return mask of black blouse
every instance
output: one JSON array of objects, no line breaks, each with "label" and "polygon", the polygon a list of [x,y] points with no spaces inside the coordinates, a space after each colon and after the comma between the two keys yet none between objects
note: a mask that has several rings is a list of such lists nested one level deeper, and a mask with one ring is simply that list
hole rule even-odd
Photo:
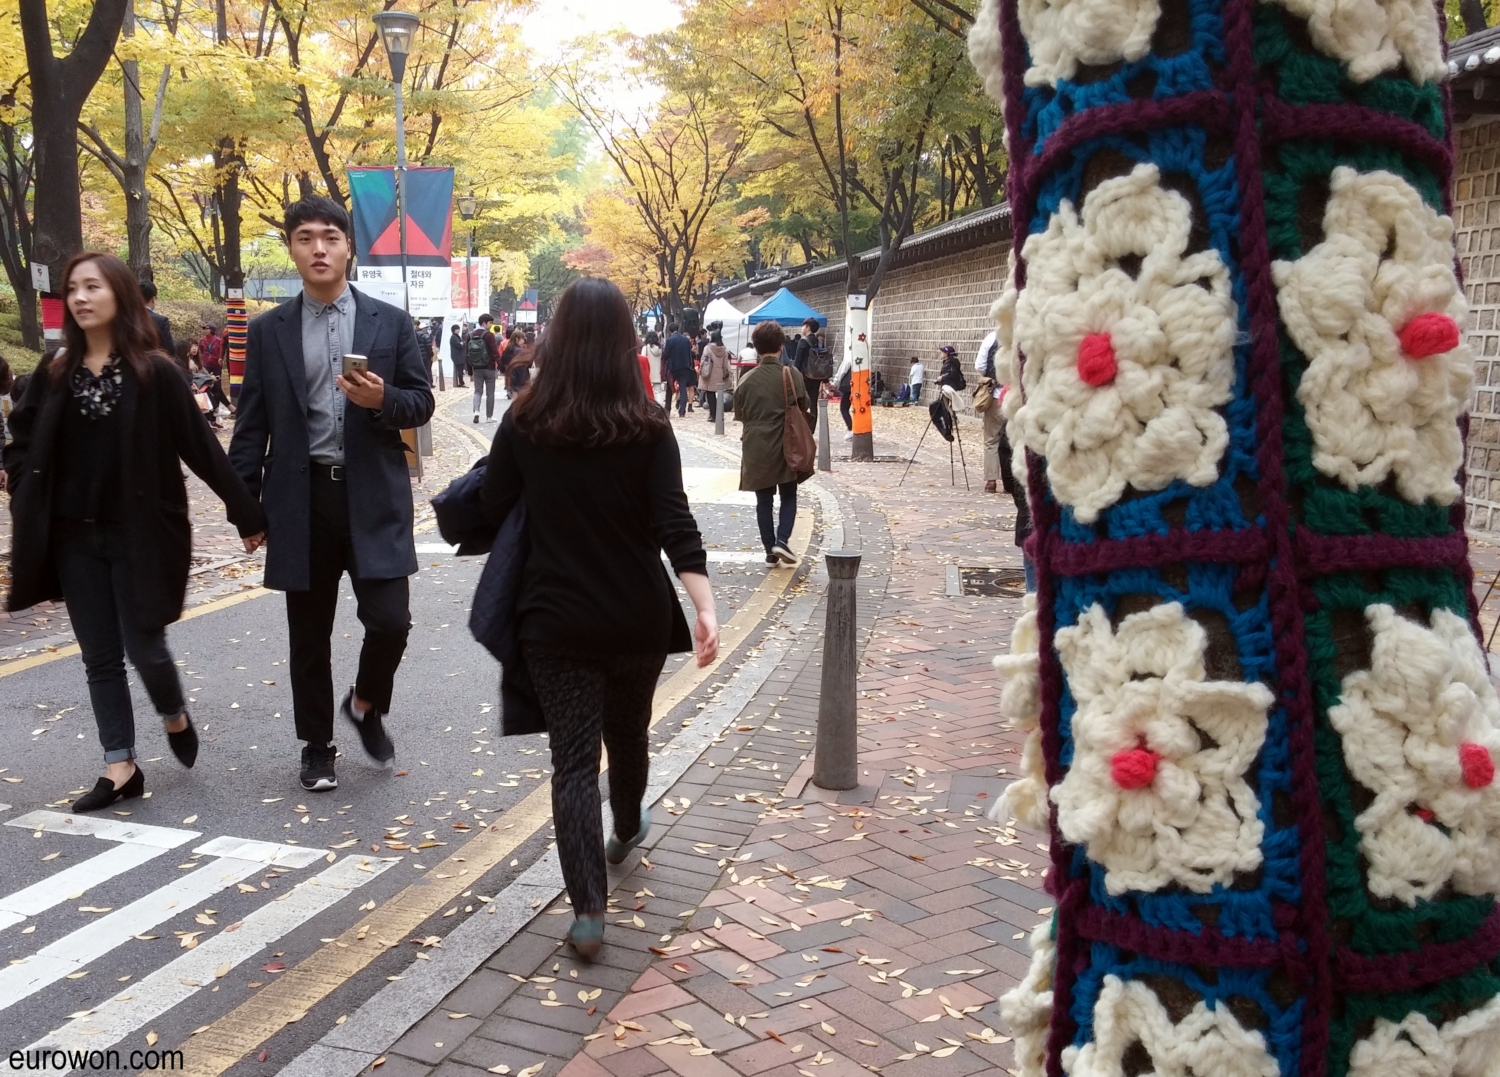
[{"label": "black blouse", "polygon": [[85,417],[74,399],[64,405],[57,442],[58,458],[53,500],[53,515],[65,519],[83,521],[118,522],[120,515],[120,460],[122,445],[120,410],[115,408],[97,418]]}]

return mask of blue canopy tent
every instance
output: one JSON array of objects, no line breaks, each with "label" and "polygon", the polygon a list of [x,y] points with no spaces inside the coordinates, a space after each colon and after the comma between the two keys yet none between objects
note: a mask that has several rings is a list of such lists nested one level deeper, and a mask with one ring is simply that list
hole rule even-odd
[{"label": "blue canopy tent", "polygon": [[827,328],[827,317],[813,309],[797,297],[784,286],[764,302],[744,315],[745,324],[757,324],[764,321],[774,321],[783,326],[791,327],[800,326],[808,318],[815,318],[821,327]]}]

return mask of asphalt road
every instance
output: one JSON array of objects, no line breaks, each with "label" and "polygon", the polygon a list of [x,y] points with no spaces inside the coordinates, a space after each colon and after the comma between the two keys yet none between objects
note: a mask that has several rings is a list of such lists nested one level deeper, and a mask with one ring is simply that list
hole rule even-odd
[{"label": "asphalt road", "polygon": [[[379,906],[536,788],[550,771],[545,737],[498,737],[498,665],[470,637],[466,620],[481,561],[452,556],[432,533],[418,535],[420,571],[412,580],[413,629],[387,725],[398,748],[394,773],[369,766],[352,731],[339,730],[338,790],[307,794],[297,782],[299,744],[293,736],[282,596],[273,594],[238,602],[174,626],[169,635],[204,743],[195,769],[179,767],[133,674],[139,749],[149,794],[92,820],[163,828],[131,836],[67,832],[66,801],[91,786],[103,769],[81,661],[68,656],[0,678],[0,863],[0,1058],[43,1038],[74,1015],[131,994],[134,984],[234,925],[266,933],[266,944],[224,970],[173,977],[176,965],[142,987],[152,993],[165,984],[186,997],[131,1029],[118,1046],[145,1046],[147,1033],[190,1052],[193,1029],[209,1024],[357,921],[368,901]],[[724,457],[684,443],[685,480],[707,545],[721,622],[728,620],[765,578],[751,503],[735,490],[735,473]],[[413,962],[415,946],[403,945],[386,952],[275,1041],[282,1063]],[[338,867],[349,890],[325,908],[298,913],[299,901],[273,902],[299,882]],[[347,585],[334,638],[335,684],[352,681],[361,631]],[[510,859],[474,881],[470,896],[494,893],[547,847],[545,827]],[[449,396],[443,411],[487,440],[494,424],[472,425],[467,403]],[[272,843],[236,853],[226,838]],[[368,871],[337,862],[365,853]],[[274,1057],[243,1072],[275,1072]],[[458,432],[450,423],[442,433],[451,445]]]}]

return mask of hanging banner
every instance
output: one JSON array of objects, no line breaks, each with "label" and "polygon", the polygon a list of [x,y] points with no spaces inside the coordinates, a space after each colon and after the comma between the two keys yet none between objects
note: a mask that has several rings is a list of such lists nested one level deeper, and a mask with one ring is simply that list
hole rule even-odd
[{"label": "hanging banner", "polygon": [[[405,309],[415,317],[443,317],[448,313],[452,274],[448,266],[440,267],[409,265]],[[401,306],[401,271],[399,266],[368,266],[361,264],[357,271],[357,284],[375,296]]]},{"label": "hanging banner", "polygon": [[487,256],[469,258],[453,258],[451,264],[451,279],[453,283],[451,297],[451,316],[475,322],[480,315],[489,311],[489,299],[491,291],[491,259]]},{"label": "hanging banner", "polygon": [[516,313],[516,321],[518,325],[536,324],[538,320],[538,289],[527,289],[518,305]]},{"label": "hanging banner", "polygon": [[[407,167],[406,172],[407,217],[406,240],[406,265],[448,268],[453,241],[452,231],[454,171],[450,168]],[[360,266],[400,266],[402,261],[400,229],[396,211],[396,170],[389,166],[348,169],[357,256]]]}]

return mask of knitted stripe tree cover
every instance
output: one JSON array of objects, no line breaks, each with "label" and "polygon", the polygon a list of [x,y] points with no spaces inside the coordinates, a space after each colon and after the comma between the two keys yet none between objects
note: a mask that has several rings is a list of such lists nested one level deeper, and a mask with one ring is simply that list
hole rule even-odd
[{"label": "knitted stripe tree cover", "polygon": [[985,0],[970,43],[976,66],[1003,107],[1010,143],[1009,191],[1017,235],[1012,284],[998,305],[1011,440],[1027,460],[1040,588],[1003,659],[1002,713],[1028,733],[1022,771],[1001,809],[1051,832],[1049,882],[1058,911],[1034,933],[1030,975],[1002,1001],[1025,1077],[1450,1077],[1500,1075],[1500,788],[1494,780],[1500,713],[1479,643],[1463,525],[1460,421],[1472,376],[1447,210],[1452,168],[1439,14],[1417,0]]}]

